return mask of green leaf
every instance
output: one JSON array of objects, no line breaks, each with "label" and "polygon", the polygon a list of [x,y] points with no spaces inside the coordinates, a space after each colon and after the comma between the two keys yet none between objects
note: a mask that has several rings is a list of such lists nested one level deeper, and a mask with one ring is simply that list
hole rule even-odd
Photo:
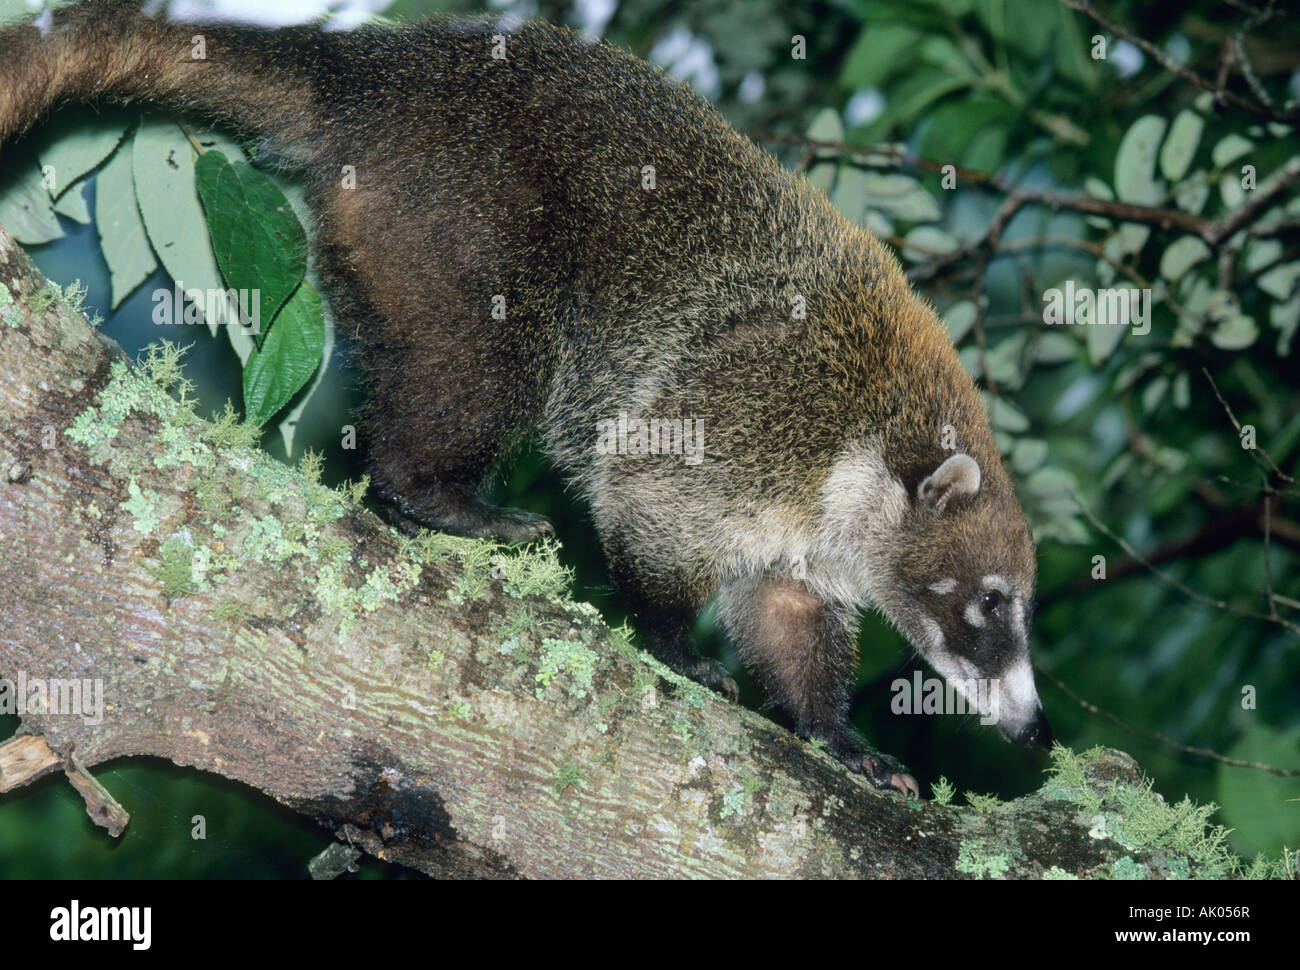
[{"label": "green leaf", "polygon": [[992,123],[977,131],[962,156],[965,167],[977,171],[992,173],[998,169],[1004,160],[1006,145],[1010,130],[1006,124]]},{"label": "green leaf", "polygon": [[1078,507],[1071,497],[1077,489],[1077,483],[1073,475],[1061,468],[1050,466],[1035,471],[1025,483],[1026,489],[1030,494],[1043,498],[1061,499],[1061,511],[1067,511]]},{"label": "green leaf", "polygon": [[1176,116],[1169,133],[1161,149],[1159,158],[1162,175],[1173,183],[1179,181],[1186,172],[1195,153],[1204,127],[1204,121],[1192,110],[1184,109]]},{"label": "green leaf", "polygon": [[943,321],[954,345],[958,344],[961,340],[972,327],[976,316],[976,306],[972,300],[961,300],[949,307],[943,316]]},{"label": "green leaf", "polygon": [[844,165],[835,181],[834,191],[830,195],[832,202],[847,219],[856,222],[863,222],[868,200],[868,173],[861,169],[848,165]]},{"label": "green leaf", "polygon": [[1237,314],[1221,322],[1211,335],[1211,342],[1220,349],[1229,350],[1238,350],[1250,347],[1257,340],[1259,333],[1255,320],[1246,314]]},{"label": "green leaf", "polygon": [[818,162],[810,167],[805,176],[809,184],[825,193],[829,193],[834,182],[838,165],[833,162]]},{"label": "green leaf", "polygon": [[954,99],[936,107],[927,120],[919,151],[923,157],[956,163],[975,170],[991,172],[1002,162],[1008,128],[1005,123],[1015,118],[1015,111],[1004,100],[977,93],[969,97]]},{"label": "green leaf", "polygon": [[61,113],[40,131],[38,151],[42,167],[48,166],[53,169],[54,183],[51,193],[56,200],[73,185],[96,168],[114,152],[126,133],[129,121],[117,111],[106,114],[78,112],[71,114]]},{"label": "green leaf", "polygon": [[92,219],[84,193],[86,185],[84,180],[64,193],[54,205],[54,211],[72,220],[84,225],[90,225]]},{"label": "green leaf", "polygon": [[104,257],[110,272],[112,295],[111,304],[114,309],[157,268],[157,261],[147,239],[136,201],[130,154],[118,151],[98,174],[96,188],[96,224]]},{"label": "green leaf", "polygon": [[258,346],[264,345],[270,322],[304,279],[307,249],[306,233],[285,196],[265,175],[243,162],[232,163],[219,151],[210,151],[201,156],[195,166],[196,183],[211,234],[213,250],[222,275],[230,288],[257,292],[260,302],[261,335]]},{"label": "green leaf", "polygon": [[898,174],[883,174],[865,171],[865,186],[872,207],[883,211],[897,219],[916,222],[932,221],[942,214],[936,201],[920,182],[909,176]]},{"label": "green leaf", "polygon": [[1086,344],[1090,361],[1094,366],[1098,366],[1106,361],[1116,349],[1128,330],[1127,326],[1110,323],[1104,324],[1094,324],[1086,327]]},{"label": "green leaf", "polygon": [[1220,180],[1219,185],[1221,197],[1226,209],[1234,210],[1240,207],[1245,200],[1245,190],[1242,185],[1240,176],[1232,174],[1225,174]]},{"label": "green leaf", "polygon": [[871,142],[877,141],[895,127],[912,122],[933,102],[958,89],[969,86],[970,79],[945,73],[927,70],[921,73],[908,77],[887,93],[887,106],[884,112],[864,129],[864,140]]},{"label": "green leaf", "polygon": [[54,211],[53,202],[43,183],[41,173],[32,154],[28,151],[13,152],[10,148],[4,158],[5,176],[0,179],[0,224],[4,225],[17,241],[25,245],[38,245],[58,239],[64,235]]},{"label": "green leaf", "polygon": [[1028,330],[1020,329],[1015,333],[996,342],[991,342],[986,351],[985,358],[985,369],[988,379],[1001,387],[1016,389],[1023,383],[1023,375],[1021,369],[1024,347],[1029,335]]},{"label": "green leaf", "polygon": [[1274,303],[1270,309],[1270,324],[1279,331],[1277,343],[1277,352],[1279,356],[1284,357],[1289,356],[1291,342],[1297,330],[1300,326],[1300,292],[1286,303]]},{"label": "green leaf", "polygon": [[1183,411],[1190,405],[1190,382],[1189,375],[1185,372],[1181,372],[1173,380],[1173,402],[1176,408]]},{"label": "green leaf", "polygon": [[1022,476],[1028,474],[1043,464],[1048,454],[1048,446],[1045,440],[1030,438],[1022,438],[1017,441],[1011,455],[1011,463],[1015,471]]},{"label": "green leaf", "polygon": [[1101,76],[1097,63],[1090,58],[1087,37],[1080,28],[1079,20],[1061,3],[1056,7],[1061,26],[1057,38],[1057,61],[1061,76],[1067,80],[1079,83],[1089,90],[1095,89],[1100,82]]},{"label": "green leaf", "polygon": [[1140,253],[1150,235],[1150,226],[1130,222],[1121,224],[1116,233],[1109,237],[1103,247],[1103,251],[1114,260],[1122,262],[1126,257]]},{"label": "green leaf", "polygon": [[1244,156],[1254,149],[1254,143],[1248,139],[1234,133],[1226,136],[1215,145],[1211,153],[1213,162],[1216,167],[1222,168],[1234,161]]},{"label": "green leaf", "polygon": [[1207,173],[1203,170],[1197,170],[1177,186],[1175,193],[1175,203],[1179,209],[1194,214],[1199,214],[1208,200],[1211,190],[1207,178]]},{"label": "green leaf", "polygon": [[[1278,301],[1285,301],[1290,298],[1300,277],[1300,262],[1278,264],[1258,277],[1257,284],[1261,290]],[[1283,249],[1281,243],[1273,239],[1258,239],[1252,241],[1247,251],[1246,268],[1252,272],[1273,263],[1282,255]]]},{"label": "green leaf", "polygon": [[918,226],[909,231],[904,238],[905,242],[916,248],[904,248],[903,254],[905,259],[915,262],[924,262],[952,252],[959,248],[960,242],[948,232],[933,226]]},{"label": "green leaf", "polygon": [[807,131],[806,137],[813,141],[833,143],[842,143],[844,139],[844,131],[839,112],[832,108],[823,108],[816,116]]},{"label": "green leaf", "polygon": [[1186,235],[1176,240],[1163,252],[1160,263],[1160,272],[1163,277],[1172,281],[1178,280],[1193,266],[1209,257],[1210,251],[1207,245],[1198,237]]},{"label": "green leaf", "polygon": [[1108,201],[1114,201],[1114,194],[1109,185],[1099,178],[1089,175],[1084,182],[1084,187],[1087,194],[1092,197]]},{"label": "green leaf", "polygon": [[[324,364],[317,369],[315,377],[307,391],[300,396],[298,401],[278,424],[287,457],[294,454],[296,433],[303,414],[325,382],[328,368],[334,349],[336,330],[335,322],[327,306],[321,304],[324,338],[321,359]],[[311,286],[309,281],[303,286]]]},{"label": "green leaf", "polygon": [[324,345],[324,328],[320,296],[305,281],[292,296],[270,328],[260,348],[251,355],[243,373],[244,404],[246,417],[260,426],[264,424],[282,408],[311,378],[321,363]]},{"label": "green leaf", "polygon": [[1065,333],[1054,330],[1049,330],[1040,336],[1035,347],[1034,355],[1037,362],[1047,364],[1055,364],[1077,359],[1079,352],[1079,342]]},{"label": "green leaf", "polygon": [[1151,414],[1155,411],[1169,389],[1170,383],[1168,378],[1162,375],[1153,379],[1142,391],[1141,398],[1144,413]]},{"label": "green leaf", "polygon": [[840,84],[849,89],[879,85],[898,70],[913,64],[913,49],[920,39],[920,32],[906,25],[885,23],[860,32],[854,45],[845,57],[840,77]]},{"label": "green leaf", "polygon": [[1002,397],[994,398],[984,393],[986,406],[992,426],[1013,433],[1020,433],[1027,430],[1030,425],[1029,419],[1017,408],[1009,403]]},{"label": "green leaf", "polygon": [[[132,165],[138,203],[145,228],[154,250],[168,273],[187,290],[209,291],[223,289],[221,274],[212,250],[203,210],[195,185],[195,149],[181,128],[172,121],[153,120],[142,123],[131,145]],[[223,310],[218,319],[205,320],[214,337],[225,315]],[[214,301],[214,305],[225,307],[224,301]]]},{"label": "green leaf", "polygon": [[1163,184],[1154,175],[1157,152],[1167,126],[1166,119],[1157,115],[1146,115],[1135,121],[1122,138],[1116,157],[1114,184],[1118,200],[1137,204],[1154,205],[1160,202],[1164,193]]},{"label": "green leaf", "polygon": [[892,221],[882,213],[876,210],[868,208],[864,213],[862,221],[871,232],[877,236],[893,236],[895,231]]}]

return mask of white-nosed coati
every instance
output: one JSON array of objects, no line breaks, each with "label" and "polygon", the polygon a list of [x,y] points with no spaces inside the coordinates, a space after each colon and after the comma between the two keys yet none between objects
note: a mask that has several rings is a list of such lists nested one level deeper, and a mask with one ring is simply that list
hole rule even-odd
[{"label": "white-nosed coati", "polygon": [[[545,24],[441,21],[339,32],[171,24],[141,16],[137,3],[99,2],[62,10],[50,24],[0,30],[0,144],[66,101],[137,102],[212,118],[263,142],[307,178],[321,267],[335,313],[360,348],[370,385],[369,432],[373,478],[403,524],[518,541],[548,529],[544,519],[486,505],[478,493],[493,464],[523,435],[537,434],[555,463],[589,501],[613,578],[629,599],[648,645],[675,668],[715,687],[735,689],[720,668],[699,658],[689,633],[698,609],[716,592],[722,620],[743,658],[805,736],[824,740],[836,756],[880,785],[914,790],[915,782],[865,754],[847,721],[859,608],[877,606],[945,677],[973,690],[975,677],[997,682],[1003,735],[1044,747],[1050,738],[1034,686],[1026,626],[1036,578],[1033,541],[994,446],[979,396],[932,309],[912,293],[895,260],[869,233],[842,218],[825,197],[742,137],[693,91],[618,49]],[[685,461],[680,436],[657,448],[637,421],[681,422],[704,448]],[[342,167],[355,166],[356,188],[343,188]],[[195,34],[204,36],[206,59],[193,59]]]}]

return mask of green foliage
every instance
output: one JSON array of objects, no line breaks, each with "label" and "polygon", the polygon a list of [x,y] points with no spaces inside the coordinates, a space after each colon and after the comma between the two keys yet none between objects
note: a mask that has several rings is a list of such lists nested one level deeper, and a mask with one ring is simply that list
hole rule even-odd
[{"label": "green foliage", "polygon": [[257,447],[261,437],[261,429],[257,425],[244,421],[228,399],[221,414],[212,414],[211,424],[206,431],[208,439],[215,447],[229,449],[251,449]]},{"label": "green foliage", "polygon": [[950,804],[955,794],[955,790],[951,783],[942,775],[932,785],[932,798],[934,802],[940,805],[946,805]]},{"label": "green foliage", "polygon": [[593,687],[594,672],[598,659],[597,654],[579,641],[545,638],[542,642],[541,655],[535,679],[538,685],[537,697],[543,697],[545,690],[560,673],[567,675],[565,683],[569,696],[576,699],[584,698]]},{"label": "green foliage", "polygon": [[[85,109],[62,113],[29,144],[6,149],[5,173],[0,178],[0,220],[24,245],[42,245],[64,236],[55,213],[89,223],[83,192],[88,177],[97,177],[95,220],[112,287],[111,306],[117,308],[161,265],[183,289],[184,307],[172,307],[172,290],[154,293],[155,324],[207,324],[214,336],[222,328],[244,367],[244,406],[249,419],[260,425],[270,420],[300,393],[319,369],[328,336],[319,294],[305,278],[307,258],[306,233],[276,179],[244,163],[242,149],[228,138],[159,118],[139,119],[134,113],[114,109],[100,115]],[[241,328],[240,312],[258,324],[256,339]],[[290,450],[297,418],[294,414],[282,429]],[[256,304],[239,295],[257,293]],[[237,293],[233,309],[227,293]]]},{"label": "green foliage", "polygon": [[1011,866],[1011,859],[1003,847],[997,844],[994,840],[982,839],[968,839],[961,842],[956,867],[958,871],[982,879],[996,879],[1005,875]]},{"label": "green foliage", "polygon": [[243,373],[244,402],[250,420],[263,425],[289,402],[319,369],[326,339],[320,295],[304,280],[307,264],[306,233],[283,192],[264,174],[240,161],[230,162],[222,152],[209,151],[200,156],[195,166],[195,181],[211,233],[216,260],[226,285],[241,294],[241,303],[255,329],[256,346],[248,358]]},{"label": "green foliage", "polygon": [[203,205],[217,261],[224,279],[229,287],[257,293],[257,319],[266,325],[256,336],[261,348],[276,316],[302,282],[306,271],[307,243],[305,232],[283,192],[264,174],[242,161],[231,161],[220,151],[207,151],[195,163],[195,183]]},{"label": "green foliage", "polygon": [[571,789],[579,789],[586,783],[587,779],[585,772],[580,766],[571,762],[564,762],[556,771],[553,781],[554,790],[557,796]]},{"label": "green foliage", "polygon": [[553,600],[565,597],[571,588],[573,575],[572,570],[558,559],[558,543],[547,537],[526,553],[510,554],[503,552],[494,554],[490,560],[495,573],[503,580],[507,593],[516,597],[539,596]]},{"label": "green foliage", "polygon": [[[1053,746],[1049,781],[1043,787],[1043,795],[1072,802],[1080,807],[1080,816],[1093,824],[1089,834],[1095,839],[1109,839],[1131,852],[1141,853],[1148,864],[1156,859],[1168,869],[1169,878],[1222,879],[1232,877],[1261,878],[1295,878],[1294,854],[1284,850],[1277,860],[1259,856],[1248,869],[1228,847],[1229,829],[1209,821],[1219,807],[1212,803],[1199,805],[1186,796],[1172,804],[1154,791],[1152,782],[1145,778],[1136,784],[1114,779],[1105,781],[1105,775],[1097,774],[1101,748],[1078,754],[1058,744]],[[1114,878],[1146,878],[1147,870],[1130,858],[1115,862]]]},{"label": "green foliage", "polygon": [[[1297,780],[1221,763],[1216,770],[1217,798],[1224,816],[1233,820],[1232,842],[1239,852],[1251,856],[1261,852],[1274,853],[1277,847],[1300,844],[1300,784]],[[1291,766],[1300,763],[1300,727],[1277,732],[1256,720],[1247,722],[1238,742],[1224,752],[1228,756],[1240,760],[1261,762],[1278,766]]]},{"label": "green foliage", "polygon": [[[851,154],[794,147],[783,157],[808,163],[807,176],[849,217],[883,237],[923,281],[920,291],[938,307],[966,367],[984,389],[993,429],[1040,547],[1040,605],[1035,624],[1039,663],[1095,704],[1138,728],[1281,767],[1300,767],[1295,745],[1267,741],[1293,732],[1300,707],[1300,659],[1294,631],[1225,610],[1272,612],[1265,591],[1272,584],[1280,618],[1296,623],[1300,576],[1291,497],[1273,496],[1272,516],[1287,520],[1265,554],[1259,510],[1270,457],[1286,474],[1300,475],[1300,398],[1291,350],[1300,321],[1300,262],[1293,231],[1300,204],[1294,181],[1248,217],[1240,232],[1216,240],[1197,227],[1242,214],[1275,180],[1292,179],[1300,164],[1294,127],[1263,121],[1183,82],[1148,57],[1135,76],[1124,74],[1113,34],[1060,3],[1032,11],[1027,3],[873,1],[848,6],[863,25],[839,65],[840,96],[811,104],[802,117],[807,137],[851,145]],[[1130,748],[1167,791],[1218,801],[1240,851],[1274,853],[1300,840],[1299,787],[1293,779],[1183,758],[1164,746],[1119,731],[1046,686],[1043,699],[1057,731],[1083,747],[1100,741]],[[1018,188],[1150,206],[1174,213],[1168,224],[1028,204],[1000,231],[999,248],[982,272],[978,329],[972,257],[960,271],[929,280],[922,271],[942,254],[983,239],[1007,194]],[[1050,293],[1070,285],[1077,291],[1150,291],[1149,316],[1127,325],[1046,325]],[[1140,4],[1120,0],[1106,14],[1156,44],[1190,44],[1189,64],[1217,64],[1222,39],[1192,29],[1210,6],[1198,1],[1154,27]],[[989,770],[1020,775],[990,742],[948,735],[931,745],[936,768],[976,758],[970,781],[984,788]],[[1174,580],[1224,607],[1196,600],[1128,560],[1079,503],[1140,551],[1179,549],[1164,566]],[[1257,37],[1284,50],[1300,42],[1300,22],[1278,16]],[[936,167],[947,164],[997,176],[1006,186],[989,189],[963,171],[946,185]],[[1289,74],[1277,66],[1260,80],[1278,106],[1286,103]],[[909,732],[879,715],[869,733],[889,749]],[[862,121],[855,101],[871,88],[880,94],[881,114]],[[1202,370],[1209,372],[1250,437],[1239,434]],[[881,666],[896,647],[871,644]],[[1104,53],[1091,38],[1107,33]]]},{"label": "green foliage", "polygon": [[994,795],[983,795],[970,791],[966,791],[965,796],[969,805],[981,814],[990,814],[995,813],[1003,807],[1003,802]]}]

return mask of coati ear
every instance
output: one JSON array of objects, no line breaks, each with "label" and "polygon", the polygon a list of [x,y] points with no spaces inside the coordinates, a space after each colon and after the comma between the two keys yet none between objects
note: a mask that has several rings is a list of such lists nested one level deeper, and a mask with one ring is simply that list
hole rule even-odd
[{"label": "coati ear", "polygon": [[921,503],[938,511],[942,510],[949,499],[955,495],[970,495],[978,492],[981,482],[981,473],[978,463],[965,453],[956,453],[949,457],[930,475],[921,482],[917,489],[917,498]]}]

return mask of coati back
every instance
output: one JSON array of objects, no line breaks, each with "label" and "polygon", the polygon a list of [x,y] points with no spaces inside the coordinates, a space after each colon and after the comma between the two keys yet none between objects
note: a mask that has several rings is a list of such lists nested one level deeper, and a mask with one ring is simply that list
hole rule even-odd
[{"label": "coati back", "polygon": [[[893,256],[810,187],[734,131],[691,89],[608,44],[540,23],[507,26],[490,19],[330,32],[168,24],[140,16],[137,3],[88,3],[55,14],[52,26],[0,30],[0,145],[64,102],[141,102],[212,119],[259,139],[306,178],[322,275],[336,316],[359,348],[371,389],[366,418],[373,479],[399,525],[524,541],[551,528],[543,518],[487,505],[479,496],[485,478],[515,442],[532,433],[587,500],[615,582],[627,596],[647,645],[678,670],[732,694],[736,687],[719,667],[698,657],[689,632],[698,610],[716,593],[723,623],[744,659],[805,736],[824,740],[839,758],[880,785],[915,791],[915,782],[867,756],[847,721],[859,608],[878,607],[944,676],[972,693],[978,677],[1000,684],[999,729],[1012,741],[1045,746],[1050,738],[1034,686],[1026,626],[1035,583],[1035,548],[992,439],[979,396],[931,308],[912,293]],[[205,37],[206,59],[192,59],[193,35]],[[342,167],[355,166],[356,188],[342,188]]]}]

